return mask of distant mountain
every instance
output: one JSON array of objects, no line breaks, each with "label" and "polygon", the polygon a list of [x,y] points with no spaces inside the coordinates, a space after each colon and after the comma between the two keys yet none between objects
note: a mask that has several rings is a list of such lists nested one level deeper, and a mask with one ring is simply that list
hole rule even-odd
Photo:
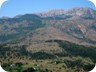
[{"label": "distant mountain", "polygon": [[22,44],[23,42],[28,43],[30,39],[30,43],[35,41],[35,42],[40,40],[44,41],[48,40],[52,40],[56,39],[60,40],[64,40],[72,42],[79,44],[88,45],[95,45],[96,43],[96,11],[90,8],[73,8],[69,10],[62,10],[64,9],[58,10],[51,10],[47,12],[36,13],[32,14],[18,15],[13,18],[1,18],[0,21],[0,43],[3,43],[12,41],[16,41],[20,40]]},{"label": "distant mountain", "polygon": [[[3,66],[7,69],[5,70],[10,70],[11,72],[18,69],[18,71],[22,71],[24,70],[20,70],[20,67],[26,71],[25,68],[25,66],[36,68],[35,71],[37,70],[43,72],[42,69],[46,71],[44,72],[63,72],[61,71],[68,72],[80,72],[78,71],[86,72],[90,70],[95,66],[96,60],[96,11],[90,8],[72,8],[74,9],[66,10],[61,9],[59,10],[51,10],[47,12],[45,12],[30,14],[18,15],[12,18],[6,17],[4,17],[0,18],[0,64],[4,64]],[[53,67],[54,69],[50,68]],[[28,71],[30,70],[29,68]],[[22,67],[21,65],[22,63]],[[56,71],[55,69],[56,67]]]},{"label": "distant mountain", "polygon": [[50,17],[60,15],[64,14],[66,11],[62,9],[60,10],[50,10],[47,12],[36,13],[36,15],[38,15],[42,17]]},{"label": "distant mountain", "polygon": [[96,11],[90,8],[73,8],[69,10],[62,10],[64,9],[58,10],[51,10],[47,12],[44,12],[38,13],[36,14],[42,17],[46,17],[59,16],[63,16],[61,15],[66,16],[78,16],[88,18],[96,18]]}]

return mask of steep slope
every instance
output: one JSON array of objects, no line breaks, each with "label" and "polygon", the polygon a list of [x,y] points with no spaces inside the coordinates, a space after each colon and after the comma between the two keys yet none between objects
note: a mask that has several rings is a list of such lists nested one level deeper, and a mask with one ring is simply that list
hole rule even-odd
[{"label": "steep slope", "polygon": [[28,32],[32,31],[36,29],[44,26],[41,22],[40,17],[36,15],[32,14],[25,14],[27,15],[22,15],[19,17],[9,18],[5,19],[1,18],[0,21],[0,41],[1,43],[4,42],[15,40],[20,39],[18,38],[22,38],[26,36]]},{"label": "steep slope", "polygon": [[[16,16],[13,18],[1,18],[0,21],[0,41],[1,43],[19,40],[23,41],[23,39],[26,44],[27,42],[27,41],[31,43],[30,41],[32,40],[32,42],[40,40],[46,41],[44,40],[53,39],[64,40],[80,44],[95,45],[96,43],[96,11],[90,8],[72,8],[74,9],[66,10],[53,10],[46,12],[31,14],[20,15]],[[30,38],[29,39],[29,40],[26,39]]]},{"label": "steep slope", "polygon": [[73,16],[79,16],[83,18],[87,18],[85,19],[90,18],[91,19],[96,18],[96,11],[90,8],[71,8],[73,9],[66,10],[60,9],[62,10],[51,10],[47,12],[36,13],[36,15],[38,15],[42,17],[46,17],[44,18],[49,17],[59,17],[59,16],[63,17],[70,16],[68,17]]},{"label": "steep slope", "polygon": [[[42,69],[46,67],[47,68],[43,70],[49,71],[48,70],[52,69],[52,71],[56,71],[52,68],[56,68],[56,70],[61,69],[66,72],[70,71],[74,72],[81,71],[87,72],[87,71],[92,69],[95,65],[96,61],[96,11],[92,10],[94,9],[86,8],[72,8],[74,9],[66,10],[52,10],[48,12],[31,14],[19,15],[18,15],[13,18],[0,18],[0,64],[4,64],[3,66],[7,69],[12,71],[12,69],[16,70],[17,66],[11,69],[10,64],[14,65],[13,64],[13,63],[21,64],[23,65],[21,69],[25,69],[25,66],[37,67],[38,70]],[[17,70],[19,71],[20,69],[19,64]],[[6,65],[7,62],[7,67]],[[31,64],[32,62],[32,66]]]}]

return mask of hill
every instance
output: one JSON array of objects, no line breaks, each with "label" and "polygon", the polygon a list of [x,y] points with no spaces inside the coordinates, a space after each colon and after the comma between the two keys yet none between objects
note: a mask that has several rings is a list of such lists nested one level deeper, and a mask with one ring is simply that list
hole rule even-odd
[{"label": "hill", "polygon": [[[29,68],[31,62],[32,64],[33,67],[35,62],[35,67],[37,63],[42,65],[42,68],[40,66],[40,69],[45,68],[45,67],[54,72],[54,70],[49,67],[49,65],[53,66],[57,71],[58,72],[58,70],[56,69],[66,70],[65,72],[69,72],[67,70],[75,72],[83,70],[84,72],[90,70],[94,67],[94,65],[96,62],[96,19],[96,11],[90,8],[72,8],[74,9],[66,10],[61,9],[59,10],[53,10],[46,12],[36,13],[30,14],[18,15],[12,18],[6,17],[8,18],[0,18],[0,62],[6,69],[10,68],[5,65],[7,62],[7,65],[11,65],[9,63],[13,64],[15,63],[22,62],[19,64],[23,63],[22,66],[23,68],[26,64]],[[41,64],[41,60],[46,64]],[[54,67],[58,66],[58,68],[56,68]],[[16,67],[17,71],[18,70],[17,68],[19,67]],[[55,66],[54,64],[55,61]]]}]

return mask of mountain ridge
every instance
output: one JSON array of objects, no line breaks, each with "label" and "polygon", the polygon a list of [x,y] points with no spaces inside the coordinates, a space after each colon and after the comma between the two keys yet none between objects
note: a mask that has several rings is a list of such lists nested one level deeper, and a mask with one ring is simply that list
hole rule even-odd
[{"label": "mountain ridge", "polygon": [[[2,42],[13,41],[17,39],[21,39],[27,35],[33,34],[34,37],[31,38],[34,39],[39,39],[35,37],[38,37],[36,36],[34,36],[35,32],[35,30],[38,34],[37,35],[42,37],[42,35],[41,35],[39,35],[43,33],[42,32],[46,33],[44,35],[47,34],[47,36],[52,37],[51,39],[53,38],[57,38],[55,37],[56,35],[54,34],[59,32],[57,31],[61,32],[58,34],[60,34],[58,38],[63,38],[63,40],[67,40],[73,42],[80,44],[81,42],[88,43],[87,45],[90,44],[88,45],[96,43],[96,31],[95,33],[96,29],[95,30],[96,25],[95,23],[96,17],[95,19],[96,15],[96,11],[90,8],[74,8],[70,9],[66,11],[61,9],[59,10],[52,10],[48,12],[45,12],[49,15],[48,16],[44,15],[46,16],[41,16],[37,14],[33,13],[35,14],[27,14],[15,16],[14,18],[1,18],[0,21],[0,33],[1,31],[0,38],[1,42],[0,40],[1,44]],[[54,31],[52,34],[49,30],[49,34],[45,32],[48,32],[48,29],[47,28],[54,30]],[[37,32],[36,29],[37,30],[41,32],[39,33]],[[72,39],[76,39],[74,40],[72,41]],[[42,30],[43,28],[44,30],[44,31]],[[51,36],[49,35],[50,33],[51,35]],[[45,37],[47,39],[46,35]],[[51,11],[51,16],[50,14]]]},{"label": "mountain ridge", "polygon": [[[86,14],[87,12],[87,16],[89,13],[91,17],[92,16],[94,18],[96,18],[96,15],[95,15],[96,13],[95,14],[96,11],[90,8],[86,8],[88,7],[84,8],[72,8],[67,10],[61,9],[60,10],[58,9],[50,10],[45,12],[37,13],[35,14],[40,16],[43,17],[49,17],[54,16],[58,15],[56,16],[61,15],[73,15],[71,16],[75,15],[80,16],[85,13]],[[93,14],[94,13],[95,16],[94,17]],[[33,12],[33,14],[34,14],[34,13]]]}]

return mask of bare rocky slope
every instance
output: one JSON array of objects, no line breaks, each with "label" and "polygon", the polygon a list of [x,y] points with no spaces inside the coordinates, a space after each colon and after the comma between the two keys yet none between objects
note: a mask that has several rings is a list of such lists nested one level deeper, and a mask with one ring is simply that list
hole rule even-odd
[{"label": "bare rocky slope", "polygon": [[13,41],[19,40],[24,38],[26,40],[22,41],[25,42],[25,43],[30,40],[27,39],[33,40],[31,41],[35,42],[34,41],[42,40],[46,41],[44,40],[53,39],[64,40],[80,44],[87,45],[95,45],[96,43],[96,11],[90,8],[73,8],[69,10],[62,10],[64,9],[58,10],[51,10],[47,12],[36,13],[32,14],[19,15],[14,17],[15,18],[0,18],[0,43],[3,43]]},{"label": "bare rocky slope", "polygon": [[[72,8],[74,9],[66,10],[53,10],[46,12],[36,13],[32,14],[18,15],[12,18],[6,17],[0,18],[0,63],[4,63],[15,62],[21,60],[30,60],[37,59],[35,60],[42,59],[52,59],[53,61],[53,58],[58,60],[59,59],[61,60],[67,58],[65,57],[69,57],[70,59],[68,59],[68,64],[66,65],[71,65],[77,64],[74,67],[80,67],[77,65],[78,64],[73,62],[79,62],[81,67],[81,62],[86,64],[82,65],[84,66],[88,65],[87,66],[86,68],[92,69],[94,64],[96,63],[96,11],[90,8]],[[81,57],[84,62],[80,61],[80,62],[76,59],[79,57]],[[76,57],[75,61],[72,59],[75,57]],[[72,61],[71,61],[69,60],[71,59]],[[72,64],[70,63],[72,62]]]}]

